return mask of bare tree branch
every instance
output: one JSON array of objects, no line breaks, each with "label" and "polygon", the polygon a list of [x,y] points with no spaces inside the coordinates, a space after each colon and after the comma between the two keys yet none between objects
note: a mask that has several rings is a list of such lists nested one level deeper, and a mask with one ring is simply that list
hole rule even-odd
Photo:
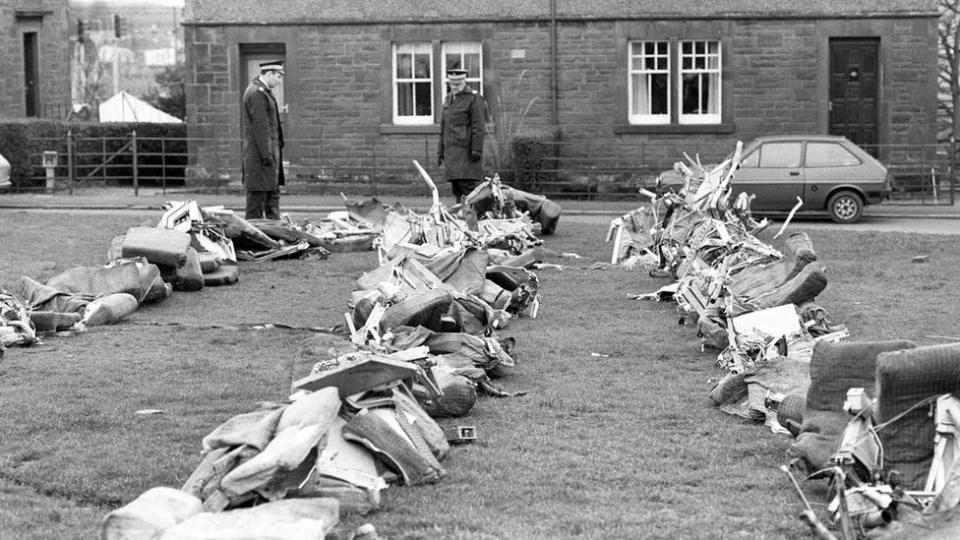
[{"label": "bare tree branch", "polygon": [[953,138],[960,133],[960,109],[954,106],[960,101],[960,39],[960,0],[938,0],[938,9],[940,17],[938,25],[938,63],[939,67],[938,80],[939,85],[937,109],[940,113],[938,123],[949,127],[948,137]]}]

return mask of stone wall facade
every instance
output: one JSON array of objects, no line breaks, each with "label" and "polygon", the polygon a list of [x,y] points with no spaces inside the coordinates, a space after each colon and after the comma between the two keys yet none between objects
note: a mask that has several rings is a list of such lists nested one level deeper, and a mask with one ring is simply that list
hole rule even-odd
[{"label": "stone wall facade", "polygon": [[[284,156],[302,182],[321,182],[339,175],[383,174],[384,170],[417,176],[409,161],[416,158],[432,175],[439,175],[435,160],[438,125],[400,126],[392,124],[391,47],[393,43],[467,41],[483,43],[484,94],[489,104],[491,122],[484,162],[493,171],[498,165],[496,157],[514,134],[534,134],[559,143],[555,149],[558,166],[581,170],[598,169],[657,171],[668,168],[685,154],[701,156],[703,162],[718,161],[731,152],[737,140],[746,142],[757,136],[782,133],[828,133],[830,108],[828,67],[831,41],[853,38],[877,40],[880,60],[878,135],[882,159],[900,159],[896,146],[936,143],[937,17],[929,12],[905,16],[723,18],[698,20],[600,17],[567,18],[551,22],[540,17],[452,23],[366,23],[358,21],[261,24],[186,23],[188,122],[194,163],[199,174],[238,180],[240,159],[240,97],[247,81],[242,79],[244,54],[260,45],[281,53],[287,64],[284,94],[288,109],[283,125],[288,142]],[[722,42],[722,122],[709,125],[638,126],[627,122],[627,43],[639,39],[713,39]]]}]

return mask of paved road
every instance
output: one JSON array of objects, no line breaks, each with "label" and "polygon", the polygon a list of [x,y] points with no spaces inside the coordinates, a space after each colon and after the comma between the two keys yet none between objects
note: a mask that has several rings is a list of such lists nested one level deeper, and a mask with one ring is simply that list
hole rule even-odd
[{"label": "paved road", "polygon": [[[924,218],[893,216],[879,216],[875,217],[865,217],[856,224],[840,225],[833,223],[826,219],[816,220],[807,219],[797,220],[791,223],[790,228],[803,228],[807,230],[823,230],[830,229],[846,231],[876,231],[949,235],[960,235],[960,219],[954,218]],[[783,220],[777,220],[778,228]]]},{"label": "paved road", "polygon": [[[788,231],[792,229],[817,230],[868,231],[901,232],[907,233],[953,235],[960,235],[960,219],[949,217],[926,217],[922,218],[901,216],[872,216],[863,218],[860,222],[854,224],[840,225],[832,222],[826,218],[802,218],[794,219],[788,227]],[[570,224],[597,225],[608,227],[610,222],[616,216],[602,215],[561,215],[560,227]],[[778,229],[783,222],[783,218],[770,219],[774,222],[771,226],[772,230]]]},{"label": "paved road", "polygon": [[[846,225],[835,224],[825,217],[800,216],[795,218],[789,227],[793,229],[802,227],[807,230],[886,231],[928,234],[960,235],[960,208],[924,208],[920,207],[902,208],[882,205],[874,208],[868,208],[865,216],[858,223]],[[114,215],[126,215],[158,218],[163,213],[159,206],[130,208],[113,207],[85,208],[74,207],[68,208],[38,206],[9,207],[0,207],[0,212],[38,212],[72,214],[107,213]],[[605,231],[611,220],[623,214],[623,210],[608,211],[592,210],[567,210],[561,214],[560,227],[570,224],[580,224],[600,227]],[[300,206],[290,205],[289,212],[294,219],[324,216],[332,210],[342,210],[342,207],[304,205]],[[780,227],[786,215],[772,215],[773,227]]]}]

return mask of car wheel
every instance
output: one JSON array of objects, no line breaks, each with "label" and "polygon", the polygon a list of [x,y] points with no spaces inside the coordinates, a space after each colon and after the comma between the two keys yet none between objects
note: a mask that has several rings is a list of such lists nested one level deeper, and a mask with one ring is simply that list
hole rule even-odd
[{"label": "car wheel", "polygon": [[863,209],[863,202],[859,195],[850,191],[843,191],[833,194],[830,198],[827,205],[828,212],[833,222],[844,224],[857,222],[861,217]]}]

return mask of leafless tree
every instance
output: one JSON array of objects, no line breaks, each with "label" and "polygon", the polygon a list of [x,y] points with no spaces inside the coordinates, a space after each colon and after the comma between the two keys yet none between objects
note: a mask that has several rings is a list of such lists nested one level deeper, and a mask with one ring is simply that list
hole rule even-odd
[{"label": "leafless tree", "polygon": [[95,110],[104,99],[103,67],[98,58],[100,49],[90,37],[86,37],[83,42],[74,42],[73,60],[74,64],[73,73],[74,95],[75,101],[85,104]]},{"label": "leafless tree", "polygon": [[940,15],[938,35],[939,45],[938,61],[939,65],[938,92],[938,116],[940,120],[940,125],[938,131],[938,140],[955,140],[960,133],[960,97],[960,0],[938,0]]}]

